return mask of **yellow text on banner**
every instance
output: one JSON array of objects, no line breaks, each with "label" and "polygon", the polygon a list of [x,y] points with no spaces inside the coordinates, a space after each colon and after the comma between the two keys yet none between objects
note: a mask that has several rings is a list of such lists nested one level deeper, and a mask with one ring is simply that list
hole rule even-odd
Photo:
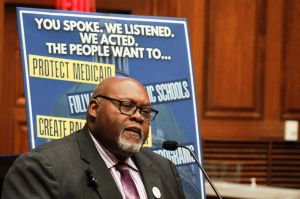
[{"label": "yellow text on banner", "polygon": [[107,78],[115,76],[115,66],[111,64],[108,64],[92,62],[82,61],[67,59],[56,58],[43,56],[33,55],[29,55],[29,64],[30,76],[33,77],[44,78],[49,79],[69,81],[87,83],[93,84],[97,84]]},{"label": "yellow text on banner", "polygon": [[43,138],[58,139],[74,133],[74,132],[83,128],[87,120],[83,119],[78,119],[68,118],[56,117],[40,115],[36,115],[37,133],[37,137]]}]

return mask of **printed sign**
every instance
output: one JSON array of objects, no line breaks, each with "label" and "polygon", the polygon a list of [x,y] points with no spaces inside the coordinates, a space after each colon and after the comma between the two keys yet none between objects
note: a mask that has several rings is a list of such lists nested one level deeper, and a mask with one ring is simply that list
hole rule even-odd
[{"label": "printed sign", "polygon": [[111,76],[127,76],[132,77],[143,83],[149,95],[152,104],[155,109],[159,110],[159,114],[151,124],[151,135],[145,146],[173,161],[178,168],[183,184],[187,199],[205,198],[204,180],[195,162],[184,148],[173,151],[164,151],[161,146],[165,140],[175,140],[179,143],[185,145],[195,152],[201,161],[200,132],[197,115],[197,109],[188,31],[186,19],[93,13],[85,13],[51,10],[22,8],[18,8],[18,21],[26,100],[30,147],[34,148],[53,139],[58,139],[71,134],[80,129],[84,126],[87,106],[96,84]]}]

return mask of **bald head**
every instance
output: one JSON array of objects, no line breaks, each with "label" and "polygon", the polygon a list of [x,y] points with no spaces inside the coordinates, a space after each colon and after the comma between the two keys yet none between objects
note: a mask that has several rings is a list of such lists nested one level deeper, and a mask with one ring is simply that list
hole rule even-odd
[{"label": "bald head", "polygon": [[121,90],[122,85],[124,87],[129,86],[129,88],[136,87],[136,89],[140,89],[141,94],[143,93],[147,93],[144,87],[141,83],[134,79],[129,77],[124,77],[116,76],[104,80],[96,86],[96,87],[93,93],[92,98],[94,98],[98,95],[104,95],[108,93],[114,92],[117,93],[122,92]]}]

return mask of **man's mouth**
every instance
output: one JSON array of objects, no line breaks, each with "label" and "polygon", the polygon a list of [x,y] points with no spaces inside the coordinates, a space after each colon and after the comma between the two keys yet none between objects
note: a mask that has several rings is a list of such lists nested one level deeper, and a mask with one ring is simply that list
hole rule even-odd
[{"label": "man's mouth", "polygon": [[133,127],[128,127],[123,130],[131,133],[136,136],[138,135],[140,139],[141,137],[142,139],[142,130],[140,128],[132,126]]}]

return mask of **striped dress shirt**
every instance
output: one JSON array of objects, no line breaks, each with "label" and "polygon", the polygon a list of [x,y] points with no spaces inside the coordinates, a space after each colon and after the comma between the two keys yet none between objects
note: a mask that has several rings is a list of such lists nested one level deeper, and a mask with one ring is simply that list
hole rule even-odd
[{"label": "striped dress shirt", "polygon": [[[123,198],[125,199],[125,193],[124,193],[121,181],[121,174],[116,170],[115,166],[118,162],[117,158],[101,145],[94,137],[91,133],[90,134],[95,145],[100,155],[101,156],[114,179],[121,193]],[[124,162],[130,167],[129,171],[132,178],[136,186],[139,196],[140,199],[147,199],[147,194],[138,169],[137,167],[131,158],[129,158]]]}]

